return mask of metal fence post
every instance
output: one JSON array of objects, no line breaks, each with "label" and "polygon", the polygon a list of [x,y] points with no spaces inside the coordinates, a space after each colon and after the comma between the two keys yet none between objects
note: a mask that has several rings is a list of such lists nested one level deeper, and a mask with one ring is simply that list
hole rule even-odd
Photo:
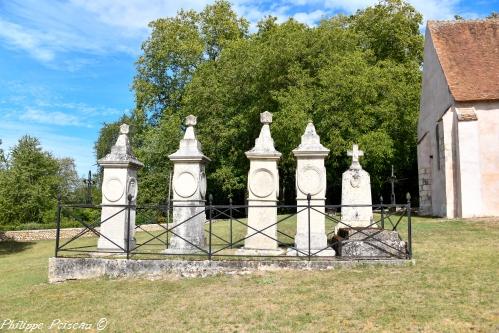
[{"label": "metal fence post", "polygon": [[311,194],[309,193],[307,194],[308,218],[308,259],[310,262],[311,258]]},{"label": "metal fence post", "polygon": [[212,194],[209,194],[209,234],[208,259],[211,260],[212,258],[212,204],[213,198]]},{"label": "metal fence post", "polygon": [[232,250],[233,246],[233,227],[232,210],[232,198],[229,198],[229,207],[230,225],[230,247]]},{"label": "metal fence post", "polygon": [[409,259],[412,259],[412,230],[411,211],[411,196],[409,192],[408,192],[406,196],[407,202],[407,208],[408,228],[408,253]]},{"label": "metal fence post", "polygon": [[380,196],[381,215],[381,229],[384,230],[384,213],[383,200],[383,196]]},{"label": "metal fence post", "polygon": [[60,238],[61,216],[62,205],[61,203],[62,199],[62,195],[59,193],[57,197],[58,202],[57,205],[56,224],[56,238],[55,253],[55,257],[58,257],[59,244]]},{"label": "metal fence post", "polygon": [[127,199],[128,199],[127,216],[127,228],[126,245],[126,249],[127,259],[129,259],[130,251],[130,226],[131,210],[132,194],[128,194]]}]

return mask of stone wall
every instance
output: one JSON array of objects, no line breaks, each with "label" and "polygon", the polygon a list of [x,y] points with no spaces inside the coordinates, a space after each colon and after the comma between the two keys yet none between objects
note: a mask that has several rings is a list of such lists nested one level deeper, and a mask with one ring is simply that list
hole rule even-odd
[{"label": "stone wall", "polygon": [[431,193],[432,195],[431,188],[431,170],[428,168],[419,168],[419,198],[420,214],[427,215],[432,214],[431,207],[431,199],[432,201]]},{"label": "stone wall", "polygon": [[[45,240],[54,240],[56,237],[56,229],[42,229],[38,230],[32,230],[10,231],[0,231],[0,241],[5,241],[7,240],[23,242]],[[85,229],[83,228],[63,228],[60,232],[60,239],[67,239],[73,237]],[[141,225],[141,228],[148,231],[159,231],[164,230],[160,225],[156,224],[149,224],[145,225]],[[81,236],[84,237],[95,237],[95,234],[90,231]],[[163,226],[167,226],[164,223]],[[97,227],[96,230],[100,230]],[[137,229],[139,232],[141,229]]]},{"label": "stone wall", "polygon": [[101,277],[116,278],[138,278],[159,279],[173,276],[184,277],[204,277],[225,274],[245,274],[260,271],[293,270],[329,270],[339,268],[380,265],[391,266],[409,266],[415,264],[415,260],[405,259],[338,260],[311,261],[305,260],[214,260],[139,260],[92,258],[73,258],[51,257],[49,261],[48,278],[50,283],[61,282],[66,280],[89,279]]}]

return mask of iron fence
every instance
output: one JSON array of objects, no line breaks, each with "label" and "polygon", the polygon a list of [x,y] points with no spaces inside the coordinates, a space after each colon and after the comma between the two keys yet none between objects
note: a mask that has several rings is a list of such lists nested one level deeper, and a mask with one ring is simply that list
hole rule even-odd
[{"label": "iron fence", "polygon": [[[287,205],[276,203],[276,206],[242,205],[234,205],[230,199],[228,205],[214,205],[211,194],[206,205],[183,205],[179,204],[151,205],[134,205],[130,196],[127,205],[108,205],[120,209],[104,220],[88,221],[75,212],[79,210],[100,210],[107,205],[79,204],[64,204],[59,196],[57,211],[55,257],[79,257],[93,255],[125,256],[129,259],[153,259],[171,256],[189,259],[202,259],[273,258],[281,260],[313,260],[318,258],[330,260],[373,259],[412,259],[412,228],[410,195],[407,193],[407,204],[385,204],[382,197],[379,204],[367,205],[315,205],[309,194],[305,205]],[[259,253],[245,254],[239,251],[244,245],[244,240],[257,235],[262,235],[275,241],[282,253],[269,255]],[[100,231],[100,227],[117,215],[126,211],[126,238],[125,245],[121,246]],[[205,229],[205,246],[200,246],[178,233],[179,227],[200,215],[206,216]],[[259,229],[248,224],[246,217],[248,208],[263,208],[276,207],[279,214],[276,222]],[[374,213],[372,222],[367,226],[357,227],[341,220],[341,210],[347,207],[370,207]],[[327,246],[321,249],[313,248],[311,237],[311,213],[323,215],[325,220]],[[299,249],[295,244],[296,216],[303,212],[307,212],[308,247]],[[83,227],[79,233],[68,239],[61,239],[61,221],[63,217],[78,220]],[[368,245],[377,251],[378,255],[342,255],[342,249],[355,242]],[[198,212],[184,220],[168,223],[176,207],[200,208]],[[186,242],[193,250],[184,252],[180,250],[171,252],[164,250],[171,249],[171,240],[174,236]],[[402,246],[396,246],[378,236],[386,231],[394,231],[398,232]],[[102,250],[97,247],[97,237],[102,237],[114,245],[115,250]],[[338,236],[337,225],[350,230],[348,238]],[[132,226],[130,220],[132,210],[136,215],[136,225]],[[336,256],[323,255],[331,248],[336,251]],[[276,236],[269,235],[266,231],[275,226]],[[129,238],[131,234],[135,235],[133,241]],[[96,237],[87,237],[90,232]]]}]

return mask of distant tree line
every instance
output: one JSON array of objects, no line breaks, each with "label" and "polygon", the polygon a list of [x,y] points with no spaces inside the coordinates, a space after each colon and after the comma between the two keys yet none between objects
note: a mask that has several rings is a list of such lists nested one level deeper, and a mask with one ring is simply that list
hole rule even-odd
[{"label": "distant tree line", "polygon": [[[55,220],[57,204],[57,198],[60,193],[66,202],[85,202],[87,193],[84,184],[78,176],[73,158],[55,158],[48,152],[43,150],[38,139],[30,136],[22,136],[14,147],[7,153],[0,149],[0,229],[6,230],[47,227],[52,229],[55,225]],[[79,224],[74,221],[70,221],[66,215],[63,220],[66,226]],[[92,213],[84,212],[89,216],[83,216],[88,220]],[[98,193],[93,194],[98,198]]]}]

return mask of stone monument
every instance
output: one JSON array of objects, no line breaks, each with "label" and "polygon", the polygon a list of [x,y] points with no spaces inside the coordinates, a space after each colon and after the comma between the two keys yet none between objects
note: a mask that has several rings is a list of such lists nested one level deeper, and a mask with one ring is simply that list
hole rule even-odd
[{"label": "stone monument", "polygon": [[341,205],[349,206],[361,205],[365,207],[342,207],[341,212],[341,222],[336,227],[336,233],[340,228],[363,227],[369,227],[373,222],[373,218],[371,193],[370,178],[369,174],[363,170],[359,162],[359,157],[363,155],[363,151],[359,150],[357,145],[354,144],[352,151],[348,151],[348,156],[352,156],[352,163],[349,169],[342,174],[342,188]]},{"label": "stone monument", "polygon": [[260,114],[260,120],[263,125],[261,129],[259,137],[255,140],[255,147],[245,153],[250,161],[250,168],[248,176],[248,227],[244,247],[237,252],[241,254],[258,254],[267,255],[280,254],[282,251],[278,249],[277,236],[277,209],[276,205],[279,192],[279,176],[277,166],[277,161],[281,158],[281,153],[276,150],[274,146],[274,142],[271,136],[270,127],[272,120],[272,114],[267,111]]},{"label": "stone monument", "polygon": [[194,127],[197,123],[197,117],[190,115],[186,117],[185,124],[187,128],[178,150],[168,157],[174,163],[173,182],[173,225],[172,230],[176,235],[172,236],[169,248],[164,252],[169,253],[191,253],[200,251],[205,245],[204,225],[206,221],[205,206],[206,184],[205,164],[211,160],[202,153],[202,147],[195,134]]},{"label": "stone monument", "polygon": [[[327,248],[327,238],[325,230],[325,216],[326,170],[324,164],[324,160],[330,151],[320,143],[320,138],[317,134],[313,124],[310,120],[305,131],[301,138],[301,143],[293,152],[297,160],[296,177],[297,206],[308,206],[307,194],[311,194],[311,206],[317,205],[310,210],[310,253],[320,256],[335,256],[335,251],[331,248]],[[297,207],[297,232],[295,238],[295,246],[298,251],[294,250],[288,251],[288,255],[305,255],[309,253],[309,211],[303,207]]]},{"label": "stone monument", "polygon": [[98,241],[98,249],[124,252],[127,248],[127,239],[129,249],[133,249],[135,245],[134,237],[136,212],[134,207],[130,209],[130,216],[126,207],[128,204],[128,196],[131,195],[131,204],[135,206],[136,202],[138,187],[137,180],[137,172],[143,165],[133,154],[128,137],[129,127],[126,123],[120,126],[120,134],[110,153],[97,162],[103,169],[102,198],[101,224],[100,229],[101,236]]}]

